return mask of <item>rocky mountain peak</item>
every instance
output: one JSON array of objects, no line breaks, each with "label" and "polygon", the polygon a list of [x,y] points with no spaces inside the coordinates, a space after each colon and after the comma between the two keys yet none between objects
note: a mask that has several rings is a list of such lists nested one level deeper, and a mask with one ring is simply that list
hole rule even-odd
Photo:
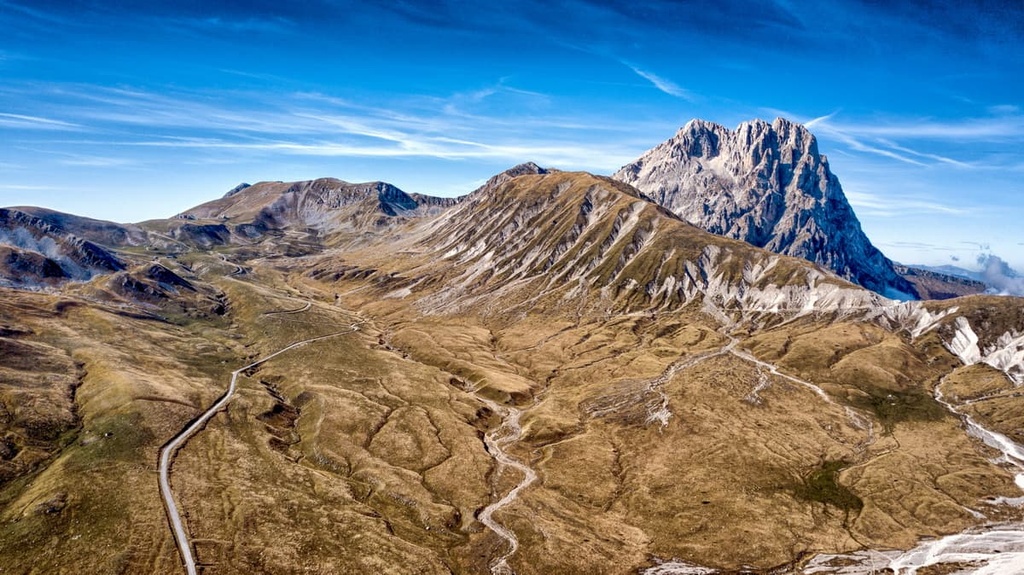
[{"label": "rocky mountain peak", "polygon": [[473,192],[473,194],[484,193],[495,189],[499,186],[517,177],[525,175],[539,175],[551,173],[551,170],[542,167],[531,161],[529,161],[512,167],[491,177],[485,184]]},{"label": "rocky mountain peak", "polygon": [[237,194],[242,191],[252,186],[246,182],[242,182],[227,192],[223,197],[227,198]]},{"label": "rocky mountain peak", "polygon": [[894,271],[893,265],[866,237],[835,176],[831,172],[826,158],[820,154],[815,136],[805,127],[781,117],[770,123],[759,119],[742,123],[734,130],[703,120],[691,120],[670,139],[645,153],[638,160],[621,168],[613,177],[633,186],[680,217],[711,232],[744,241],[783,254],[801,257],[831,269],[841,276],[880,293],[903,298],[917,295],[912,285]]},{"label": "rocky mountain peak", "polygon": [[672,151],[682,156],[697,157],[712,157],[718,155],[721,140],[728,132],[723,126],[702,120],[695,119],[690,121],[679,130],[673,139],[665,144],[671,143]]}]

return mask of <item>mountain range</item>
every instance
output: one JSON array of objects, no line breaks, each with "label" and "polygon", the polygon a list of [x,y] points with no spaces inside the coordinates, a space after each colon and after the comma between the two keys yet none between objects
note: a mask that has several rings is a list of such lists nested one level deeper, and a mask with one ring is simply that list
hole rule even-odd
[{"label": "mountain range", "polygon": [[[5,255],[0,321],[0,570],[13,572],[228,573],[864,573],[884,565],[894,572],[958,572],[969,548],[971,566],[1005,571],[1022,562],[1024,441],[1024,306],[1019,298],[961,294],[984,286],[894,264],[870,245],[809,131],[778,119],[743,124],[735,131],[697,120],[610,178],[522,163],[457,200],[408,194],[385,182],[350,183],[334,179],[240,185],[224,196],[166,219],[122,226],[29,207],[0,211]],[[960,297],[945,300],[899,301],[928,292]]]}]

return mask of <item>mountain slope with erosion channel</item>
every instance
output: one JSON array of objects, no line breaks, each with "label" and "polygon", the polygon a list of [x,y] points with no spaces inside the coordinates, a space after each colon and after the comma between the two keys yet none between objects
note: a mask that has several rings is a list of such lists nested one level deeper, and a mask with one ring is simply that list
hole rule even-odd
[{"label": "mountain slope with erosion channel", "polygon": [[[201,572],[566,573],[706,572],[849,573],[878,559],[907,573],[942,554],[914,551],[925,539],[982,534],[970,565],[1013,566],[1013,545],[992,544],[1022,521],[1019,446],[1024,309],[1019,299],[976,296],[938,302],[897,302],[869,292],[818,266],[697,229],[624,183],[583,173],[526,171],[452,202],[421,200],[387,213],[387,185],[357,185],[351,202],[339,180],[253,185],[176,218],[139,224],[151,243],[104,245],[125,268],[43,291],[4,289],[0,328],[5,475],[0,486],[0,568],[57,572],[186,572],[163,506],[156,474],[159,449],[217,401],[239,369],[232,398],[176,450],[167,475],[191,552]],[[224,226],[223,242],[210,239],[204,227]]]}]

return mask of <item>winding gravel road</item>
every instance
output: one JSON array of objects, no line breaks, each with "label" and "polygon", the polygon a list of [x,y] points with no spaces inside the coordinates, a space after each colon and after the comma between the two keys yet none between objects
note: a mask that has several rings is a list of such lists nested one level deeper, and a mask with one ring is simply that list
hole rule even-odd
[{"label": "winding gravel road", "polygon": [[260,365],[277,356],[304,345],[358,331],[360,323],[352,323],[348,330],[308,339],[293,343],[286,347],[232,372],[230,383],[225,393],[207,410],[170,440],[161,450],[159,461],[159,482],[161,494],[180,554],[188,575],[197,575],[197,568],[189,540],[188,534],[182,521],[180,512],[171,488],[169,478],[171,464],[176,453],[188,440],[205,426],[213,416],[225,406],[235,393],[239,374]]}]

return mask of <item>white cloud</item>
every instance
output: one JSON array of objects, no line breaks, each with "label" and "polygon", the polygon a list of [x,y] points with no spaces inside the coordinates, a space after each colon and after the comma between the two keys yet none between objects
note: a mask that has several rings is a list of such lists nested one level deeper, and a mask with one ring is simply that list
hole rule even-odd
[{"label": "white cloud", "polygon": [[1021,109],[1019,106],[1010,104],[1004,104],[991,106],[988,109],[989,112],[996,115],[1013,115],[1021,113]]},{"label": "white cloud", "polygon": [[874,193],[856,190],[845,190],[844,192],[851,205],[856,208],[858,213],[878,217],[892,217],[905,216],[908,212],[913,213],[923,212],[936,214],[955,215],[966,215],[972,213],[969,208],[959,207],[947,205],[929,198],[911,197],[895,195],[882,195]]},{"label": "white cloud", "polygon": [[629,67],[634,73],[648,81],[656,88],[666,94],[692,102],[695,100],[694,95],[689,91],[681,87],[670,80],[664,78],[626,62],[622,63]]},{"label": "white cloud", "polygon": [[825,123],[835,116],[839,112],[837,111],[831,113],[827,115],[817,117],[803,123],[804,126],[809,129],[819,124]]},{"label": "white cloud", "polygon": [[1007,295],[1024,296],[1024,278],[999,257],[993,254],[984,254],[977,259],[982,268],[981,274],[984,281],[1000,294]]},{"label": "white cloud", "polygon": [[[445,97],[409,97],[375,106],[354,103],[327,95],[306,93],[270,94],[255,92],[177,92],[157,93],[133,89],[56,85],[62,115],[87,127],[96,135],[80,139],[51,140],[48,144],[60,146],[64,165],[122,167],[132,161],[143,165],[151,162],[126,149],[162,148],[184,150],[210,150],[241,159],[274,154],[315,157],[481,159],[515,163],[531,160],[556,167],[608,173],[639,155],[657,139],[644,136],[661,132],[662,125],[642,122],[622,122],[544,114],[546,95],[506,86],[500,81],[494,87]],[[472,105],[500,94],[530,100],[540,105],[539,112],[522,116],[470,112]]]},{"label": "white cloud", "polygon": [[[903,136],[907,139],[929,139],[931,144],[944,144],[945,140],[958,141],[958,134],[971,133],[980,138],[985,132],[987,124],[918,124],[906,122],[898,122],[882,125],[864,122],[844,122],[834,120],[840,112],[837,111],[802,122],[806,127],[813,130],[816,134],[829,137],[846,145],[851,151],[866,153],[887,158],[919,167],[927,167],[940,164],[965,169],[984,169],[998,166],[987,166],[981,163],[965,161],[941,154],[923,151],[895,141],[894,138]],[[1013,133],[1001,129],[990,133]],[[926,137],[930,133],[936,137]]]},{"label": "white cloud", "polygon": [[137,161],[126,158],[77,155],[73,155],[68,158],[60,161],[62,165],[77,167],[110,168],[120,168],[138,165]]},{"label": "white cloud", "polygon": [[245,153],[249,152],[272,153],[316,157],[357,157],[380,158],[426,157],[447,160],[485,159],[503,160],[513,163],[531,159],[545,165],[586,168],[600,168],[623,165],[636,155],[632,150],[605,146],[582,145],[571,142],[535,143],[530,142],[493,144],[439,137],[420,138],[411,136],[393,145],[370,145],[322,140],[310,142],[286,140],[264,140],[253,142],[243,142],[212,139],[191,139],[185,138],[158,140],[122,141],[115,144],[119,146],[185,149],[201,149]]},{"label": "white cloud", "polygon": [[964,168],[968,168],[975,167],[971,164],[941,155],[917,151],[897,144],[888,140],[879,140],[880,143],[894,150],[925,159],[929,159],[954,166]]},{"label": "white cloud", "polygon": [[0,127],[5,127],[23,129],[60,130],[78,129],[80,126],[76,124],[44,117],[7,113],[0,113]]},{"label": "white cloud", "polygon": [[893,150],[887,149],[874,145],[867,144],[847,133],[836,129],[829,125],[825,120],[816,125],[819,132],[827,134],[844,143],[853,150],[868,153],[885,157],[909,164],[923,167],[928,165],[925,163],[908,157]]},{"label": "white cloud", "polygon": [[995,118],[970,118],[963,120],[946,122],[930,120],[904,120],[881,122],[833,122],[830,117],[819,123],[828,129],[851,136],[861,137],[946,140],[956,142],[966,140],[995,140],[1008,138],[1015,140],[1024,139],[1024,115],[1012,115]]},{"label": "white cloud", "polygon": [[63,189],[57,187],[41,185],[19,184],[0,184],[0,190],[19,191],[54,191]]}]

